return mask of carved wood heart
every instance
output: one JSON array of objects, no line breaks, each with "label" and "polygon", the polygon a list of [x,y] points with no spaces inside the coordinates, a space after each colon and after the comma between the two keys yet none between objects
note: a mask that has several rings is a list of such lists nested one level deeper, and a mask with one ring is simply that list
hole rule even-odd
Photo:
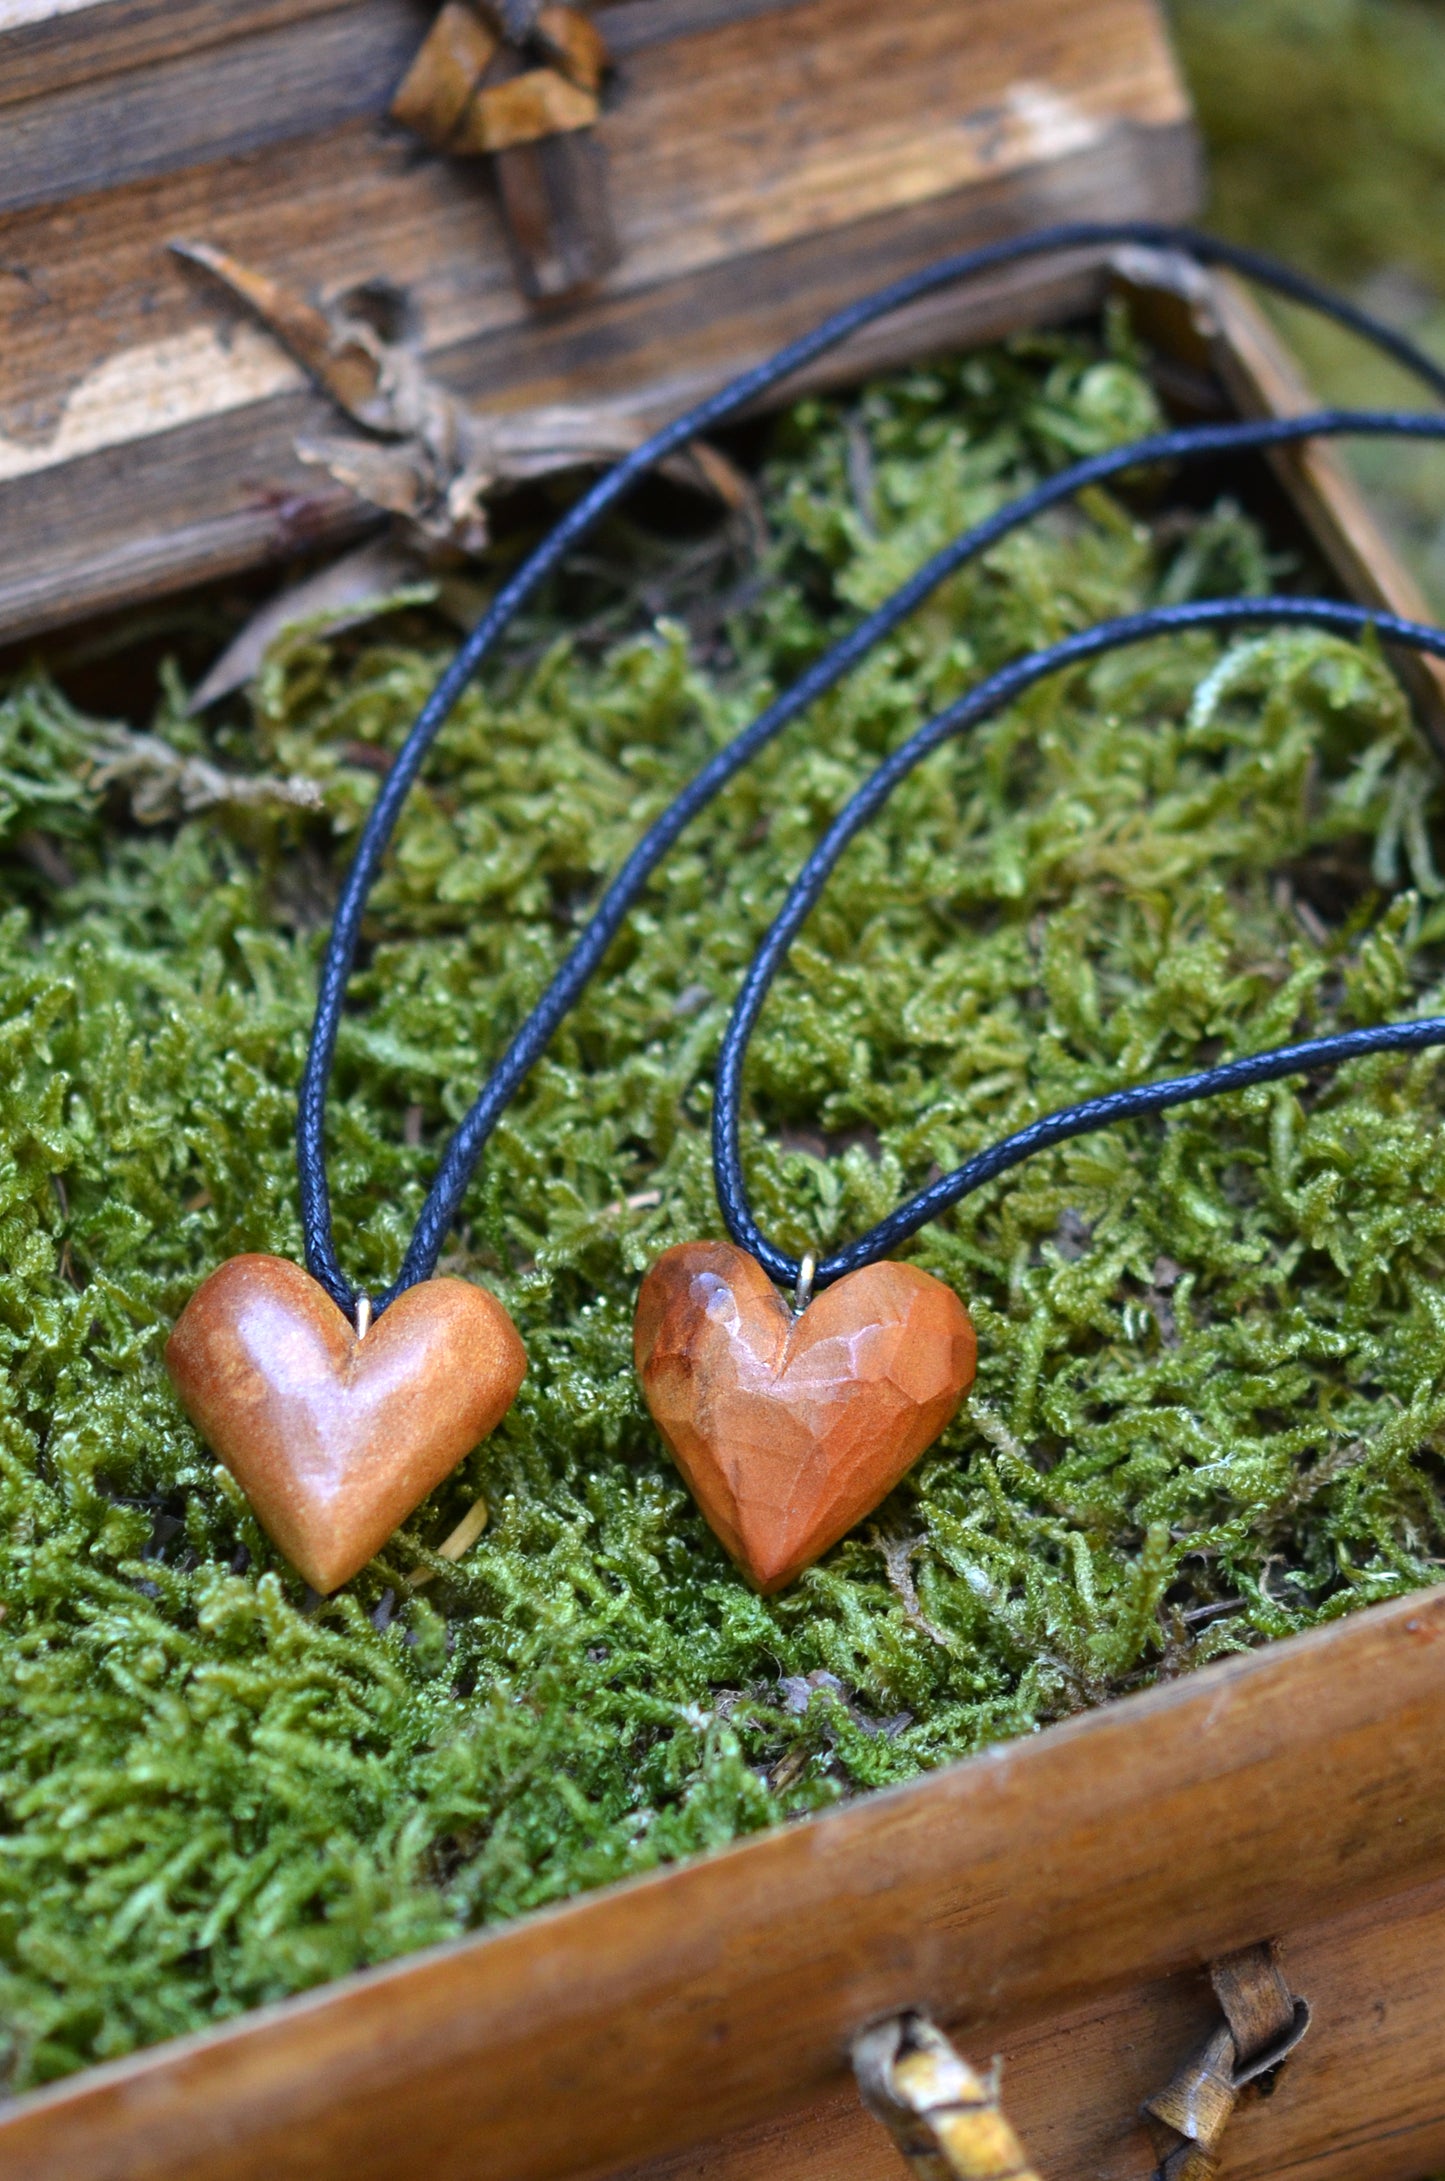
[{"label": "carved wood heart", "polygon": [[634,1357],[650,1411],[710,1525],[756,1587],[767,1594],[782,1587],[874,1508],[950,1421],[976,1373],[976,1341],[969,1316],[951,1289],[913,1265],[885,1262],[865,1267],[830,1286],[796,1319],[757,1261],[731,1244],[708,1242],[678,1245],[659,1257],[643,1281],[635,1322]]},{"label": "carved wood heart", "polygon": [[206,1280],[182,1311],[166,1348],[166,1363],[186,1411],[245,1492],[263,1528],[315,1590],[329,1594],[359,1571],[407,1516],[507,1412],[525,1375],[526,1353],[508,1314],[487,1291],[455,1278],[432,1279],[404,1291],[361,1337],[323,1288],[295,1263],[251,1253],[230,1259]]}]

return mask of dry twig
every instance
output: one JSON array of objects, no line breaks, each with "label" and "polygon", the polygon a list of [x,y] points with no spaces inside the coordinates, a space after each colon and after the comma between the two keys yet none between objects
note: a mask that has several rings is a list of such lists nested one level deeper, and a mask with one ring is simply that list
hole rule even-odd
[{"label": "dry twig", "polygon": [[[639,446],[649,428],[644,420],[606,408],[556,405],[511,413],[475,411],[433,378],[416,350],[385,338],[344,299],[325,309],[206,242],[174,242],[172,250],[207,269],[253,312],[366,437],[312,436],[296,442],[300,459],[323,467],[361,498],[399,518],[421,546],[478,554],[489,540],[484,500],[492,490],[570,468],[613,462]],[[750,483],[719,450],[699,444],[664,467],[671,475],[755,516],[755,495]]]},{"label": "dry twig", "polygon": [[180,752],[160,736],[138,732],[119,724],[109,724],[96,743],[88,771],[89,784],[100,791],[117,786],[127,794],[135,819],[144,824],[157,824],[217,807],[289,807],[316,811],[324,806],[320,785],[304,776],[237,775],[226,772],[205,758]]}]

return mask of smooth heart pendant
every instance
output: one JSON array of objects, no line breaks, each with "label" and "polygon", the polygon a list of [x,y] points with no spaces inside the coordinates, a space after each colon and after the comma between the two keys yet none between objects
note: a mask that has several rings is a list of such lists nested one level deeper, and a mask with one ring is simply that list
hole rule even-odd
[{"label": "smooth heart pendant", "polygon": [[731,1244],[711,1242],[678,1245],[660,1256],[643,1281],[635,1322],[634,1357],[649,1409],[711,1527],[755,1586],[766,1594],[781,1588],[873,1509],[952,1419],[976,1372],[976,1341],[969,1316],[951,1288],[914,1266],[883,1261],[841,1278],[795,1318],[757,1261]]},{"label": "smooth heart pendant", "polygon": [[507,1312],[487,1291],[456,1278],[437,1278],[406,1289],[360,1336],[326,1291],[300,1267],[270,1255],[248,1254],[229,1259],[203,1283],[181,1313],[166,1348],[166,1363],[187,1413],[245,1492],[264,1530],[317,1592],[330,1593],[357,1573],[409,1514],[508,1411],[526,1372],[526,1352]]}]

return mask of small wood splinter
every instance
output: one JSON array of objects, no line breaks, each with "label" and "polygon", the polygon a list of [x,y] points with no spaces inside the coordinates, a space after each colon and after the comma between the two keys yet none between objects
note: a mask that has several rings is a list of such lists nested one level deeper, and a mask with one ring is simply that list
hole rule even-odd
[{"label": "small wood splinter", "polygon": [[911,2012],[876,2023],[860,2035],[852,2048],[855,2073],[863,2103],[886,2128],[918,2181],[1040,2181],[1000,2103],[997,2062],[987,2077],[979,2074],[926,2015]]},{"label": "small wood splinter", "polygon": [[[460,1561],[485,1530],[490,1515],[486,1499],[478,1498],[458,1523],[435,1549],[438,1557],[454,1563]],[[424,1565],[419,1565],[410,1571],[405,1580],[410,1589],[416,1590],[433,1580],[437,1571]]]}]

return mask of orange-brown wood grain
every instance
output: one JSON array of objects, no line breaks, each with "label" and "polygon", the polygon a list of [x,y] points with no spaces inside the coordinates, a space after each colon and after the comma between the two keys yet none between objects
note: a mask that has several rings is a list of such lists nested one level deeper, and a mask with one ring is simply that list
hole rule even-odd
[{"label": "orange-brown wood grain", "polygon": [[883,1261],[849,1274],[794,1314],[756,1259],[725,1241],[676,1244],[653,1263],[640,1287],[634,1331],[635,1364],[649,1410],[712,1528],[753,1583],[766,1594],[780,1589],[873,1510],[951,1420],[976,1374],[977,1346],[972,1323],[952,1288],[915,1265]]},{"label": "orange-brown wood grain", "polygon": [[[1247,2090],[1224,2138],[1224,2181],[1419,2181],[1445,2164],[1445,1882],[1438,1881],[1344,1915],[1297,1928],[1284,1941],[1284,1965],[1294,1989],[1308,1997],[1313,2017],[1311,2031],[1267,2090]],[[1141,1983],[1021,2027],[980,2023],[971,2034],[975,2060],[1001,2062],[1003,2105],[1044,2181],[1152,2181],[1156,2153],[1139,2108],[1201,2044],[1220,2019],[1204,1973],[1188,1970],[1170,1978]],[[903,2169],[891,2144],[845,2085],[811,2105],[689,2151],[630,2168],[616,2181],[902,2181]]]},{"label": "orange-brown wood grain", "polygon": [[405,1290],[374,1323],[353,1325],[321,1285],[297,1264],[273,1256],[249,1253],[225,1260],[190,1297],[166,1344],[166,1365],[190,1418],[241,1485],[262,1527],[318,1592],[327,1595],[360,1571],[412,1511],[497,1424],[509,1409],[526,1372],[526,1352],[507,1311],[486,1289],[456,1278],[428,1278]]}]

